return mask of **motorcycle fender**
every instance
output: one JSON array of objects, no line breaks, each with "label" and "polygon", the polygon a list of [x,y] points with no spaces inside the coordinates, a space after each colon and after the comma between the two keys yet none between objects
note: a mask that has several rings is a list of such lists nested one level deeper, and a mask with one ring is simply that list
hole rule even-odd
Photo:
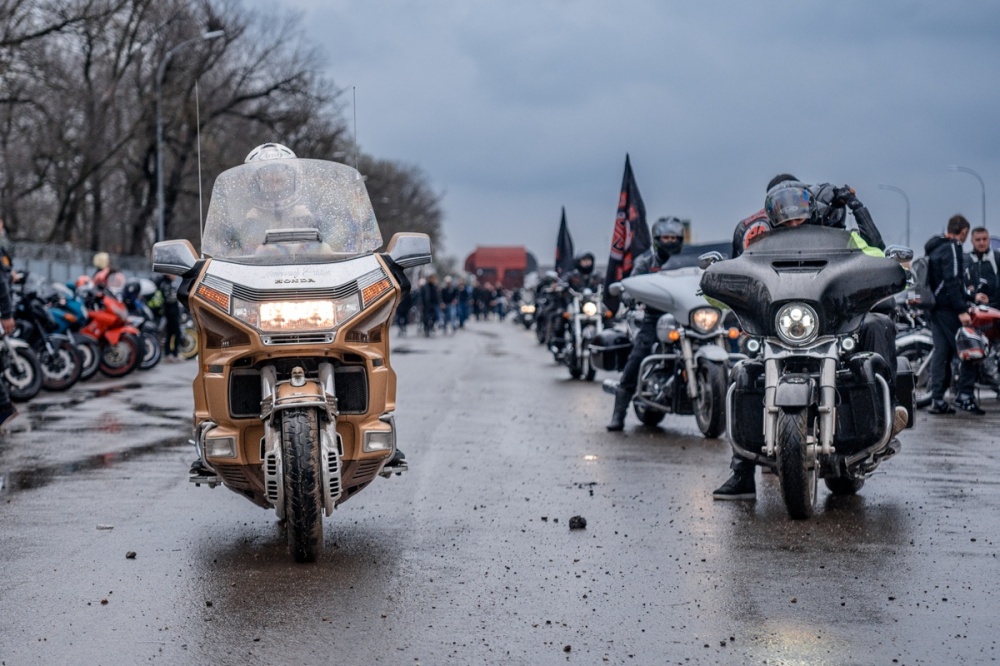
[{"label": "motorcycle fender", "polygon": [[289,382],[283,382],[276,385],[273,406],[274,411],[291,408],[298,408],[310,406],[318,406],[327,409],[327,401],[322,386],[316,381],[307,381],[303,386],[295,387]]},{"label": "motorcycle fender", "polygon": [[32,346],[30,344],[19,338],[8,336],[7,339],[7,344],[13,349],[17,348],[24,349],[28,349]]},{"label": "motorcycle fender", "polygon": [[922,330],[920,331],[909,332],[896,337],[896,348],[900,351],[910,346],[923,346],[929,348],[933,348],[933,336],[927,331]]},{"label": "motorcycle fender", "polygon": [[775,393],[775,406],[782,408],[795,408],[806,407],[814,403],[815,391],[815,382],[811,376],[791,374],[780,378]]},{"label": "motorcycle fender", "polygon": [[720,346],[713,344],[709,344],[698,348],[694,355],[696,361],[703,359],[715,362],[727,363],[729,360],[729,353]]}]

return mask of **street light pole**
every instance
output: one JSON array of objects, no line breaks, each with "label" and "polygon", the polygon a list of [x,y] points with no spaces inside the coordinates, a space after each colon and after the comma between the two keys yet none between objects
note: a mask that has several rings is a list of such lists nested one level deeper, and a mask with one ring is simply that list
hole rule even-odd
[{"label": "street light pole", "polygon": [[957,165],[948,165],[946,170],[967,173],[974,176],[979,182],[981,186],[982,196],[982,226],[986,229],[986,202],[985,185],[983,179],[977,172],[970,168]]},{"label": "street light pole", "polygon": [[163,179],[162,130],[161,91],[163,78],[167,64],[175,53],[186,46],[199,41],[215,39],[224,35],[224,31],[218,30],[204,33],[197,37],[186,40],[169,49],[159,63],[156,76],[156,153],[157,219],[156,241],[163,241],[165,233]]},{"label": "street light pole", "polygon": [[884,184],[878,184],[879,189],[882,189],[892,191],[902,195],[905,201],[906,209],[906,246],[911,248],[910,225],[910,201],[906,193],[900,188],[895,186]]}]

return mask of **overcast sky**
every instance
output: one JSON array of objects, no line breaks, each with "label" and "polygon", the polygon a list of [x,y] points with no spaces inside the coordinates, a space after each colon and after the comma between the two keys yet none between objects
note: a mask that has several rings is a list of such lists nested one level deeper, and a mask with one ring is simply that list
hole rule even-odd
[{"label": "overcast sky", "polygon": [[695,241],[729,240],[737,220],[762,207],[766,183],[776,173],[788,171],[805,181],[853,185],[889,242],[905,242],[905,201],[899,193],[878,188],[880,182],[903,189],[911,201],[912,245],[920,247],[958,211],[976,225],[982,221],[981,186],[973,175],[945,170],[953,163],[975,170],[985,181],[987,222],[1000,218],[1000,3],[987,1],[866,0],[741,2],[642,0],[283,0],[281,6],[299,10],[308,37],[323,48],[332,79],[347,90],[345,114],[351,122],[351,87],[356,90],[359,145],[373,155],[419,165],[444,198],[444,253],[462,259],[478,245],[523,244],[544,264],[552,263],[561,207],[565,206],[574,244],[606,261],[626,153],[630,156],[650,222],[665,214],[691,219]]}]

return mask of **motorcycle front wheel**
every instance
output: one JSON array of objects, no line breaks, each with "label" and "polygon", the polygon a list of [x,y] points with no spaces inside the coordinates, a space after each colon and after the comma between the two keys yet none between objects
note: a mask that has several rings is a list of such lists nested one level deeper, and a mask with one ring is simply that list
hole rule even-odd
[{"label": "motorcycle front wheel", "polygon": [[697,390],[697,395],[694,406],[695,418],[700,431],[708,438],[717,438],[724,432],[726,427],[725,400],[727,384],[725,370],[719,363],[703,362],[698,367],[696,372]]},{"label": "motorcycle front wheel", "polygon": [[81,359],[81,363],[82,367],[80,379],[87,380],[94,376],[98,372],[100,367],[101,351],[100,344],[94,339],[82,334],[74,335],[74,342]]},{"label": "motorcycle front wheel", "polygon": [[11,401],[21,402],[29,400],[37,395],[42,387],[42,369],[38,358],[34,351],[26,347],[15,347],[10,349],[13,353],[7,358],[7,366],[4,370],[4,378],[8,384]]},{"label": "motorcycle front wheel", "polygon": [[68,339],[54,339],[50,341],[53,349],[51,353],[43,346],[38,356],[42,371],[42,384],[45,389],[51,391],[63,391],[68,389],[80,379],[82,370],[82,362],[81,357],[75,345]]},{"label": "motorcycle front wheel", "polygon": [[162,357],[162,350],[158,336],[149,332],[143,331],[140,335],[141,350],[142,356],[138,367],[142,370],[147,370],[156,366],[160,361]]},{"label": "motorcycle front wheel", "polygon": [[322,521],[323,501],[320,489],[321,483],[320,442],[316,409],[287,409],[282,412],[281,438],[286,529],[288,546],[296,562],[313,562],[321,555],[323,544],[323,528]]},{"label": "motorcycle front wheel", "polygon": [[181,336],[178,342],[178,353],[180,357],[186,360],[192,359],[198,355],[198,347],[197,330],[192,322],[181,325]]},{"label": "motorcycle front wheel", "polygon": [[141,359],[142,345],[137,337],[127,333],[120,336],[117,344],[106,344],[102,347],[101,354],[100,371],[105,375],[112,378],[122,377],[133,371],[138,365]]},{"label": "motorcycle front wheel", "polygon": [[818,461],[809,459],[807,452],[808,422],[808,409],[803,408],[794,412],[781,412],[778,416],[777,428],[778,448],[778,474],[782,493],[789,516],[797,520],[810,518],[814,513],[818,487]]}]

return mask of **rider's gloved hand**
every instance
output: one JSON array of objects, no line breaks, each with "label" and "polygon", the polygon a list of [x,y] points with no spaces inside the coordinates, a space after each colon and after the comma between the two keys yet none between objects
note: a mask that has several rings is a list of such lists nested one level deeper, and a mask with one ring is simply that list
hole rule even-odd
[{"label": "rider's gloved hand", "polygon": [[857,198],[854,189],[846,185],[835,189],[832,204],[835,207],[849,207],[852,211],[862,206],[861,202]]}]

